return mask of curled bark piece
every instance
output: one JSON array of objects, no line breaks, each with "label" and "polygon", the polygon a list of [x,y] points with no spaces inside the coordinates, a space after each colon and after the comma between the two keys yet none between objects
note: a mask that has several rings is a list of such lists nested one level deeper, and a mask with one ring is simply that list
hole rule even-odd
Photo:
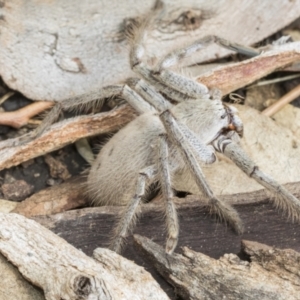
[{"label": "curled bark piece", "polygon": [[[296,280],[291,280],[286,276],[280,276],[279,264],[275,265],[277,261],[288,259],[285,265],[299,264],[297,260],[300,254],[289,256],[287,250],[273,250],[273,253],[279,254],[280,258],[275,255],[266,255],[270,249],[264,249],[265,245],[254,243],[256,249],[255,253],[263,261],[264,256],[273,262],[265,262],[269,265],[275,262],[273,268],[265,268],[263,263],[257,263],[258,258],[251,262],[240,260],[238,256],[234,254],[226,254],[218,260],[212,258],[184,247],[182,255],[176,254],[171,255],[166,254],[164,249],[148,239],[137,235],[133,237],[138,247],[155,265],[157,269],[165,279],[169,281],[176,289],[177,293],[184,299],[254,299],[274,299],[278,300],[291,299],[299,299],[300,286]],[[248,253],[251,253],[251,243],[245,243],[249,248]],[[299,274],[295,272],[292,275],[299,279]],[[258,246],[265,250],[261,251],[257,251]]]},{"label": "curled bark piece", "polygon": [[[1,225],[0,232],[0,252],[12,262],[17,267],[24,277],[35,285],[43,289],[47,300],[103,299],[169,299],[150,275],[150,274],[140,267],[107,249],[102,250],[102,254],[98,251],[98,255],[105,255],[103,259],[98,258],[98,261],[106,261],[106,264],[97,262],[72,246],[56,235],[36,222],[16,214],[10,214],[0,213],[0,220]],[[130,273],[135,273],[137,276],[128,280],[125,273],[129,270]],[[114,261],[112,268],[107,261]]]}]

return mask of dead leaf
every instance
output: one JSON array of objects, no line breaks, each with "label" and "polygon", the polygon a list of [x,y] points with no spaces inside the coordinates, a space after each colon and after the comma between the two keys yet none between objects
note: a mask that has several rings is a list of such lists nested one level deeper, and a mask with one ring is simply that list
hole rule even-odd
[{"label": "dead leaf", "polygon": [[[29,98],[35,100],[45,100],[58,101],[94,90],[107,85],[120,82],[134,74],[130,69],[128,59],[128,44],[120,29],[124,29],[124,24],[128,18],[141,18],[148,14],[156,2],[152,0],[142,1],[137,2],[132,0],[122,2],[114,0],[99,3],[92,0],[85,1],[75,0],[70,0],[62,2],[56,0],[47,2],[31,0],[24,1],[16,0],[10,0],[1,6],[2,20],[0,24],[0,55],[1,75],[6,84],[13,89],[18,90]],[[267,1],[232,0],[229,6],[227,1],[217,1],[191,0],[183,4],[181,0],[164,0],[166,8],[152,33],[148,35],[147,48],[148,56],[161,58],[173,49],[207,35],[217,35],[241,44],[252,45],[273,34],[299,17],[300,1],[284,1],[279,0]],[[216,46],[203,50],[186,62],[187,65],[214,59],[226,55],[229,51]],[[191,15],[202,17],[191,26],[187,26],[187,18],[182,17]],[[30,12],[30,18],[23,11]]]}]

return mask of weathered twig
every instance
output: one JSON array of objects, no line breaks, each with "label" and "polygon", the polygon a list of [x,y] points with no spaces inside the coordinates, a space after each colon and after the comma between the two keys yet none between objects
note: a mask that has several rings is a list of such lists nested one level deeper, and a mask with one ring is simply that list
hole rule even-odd
[{"label": "weathered twig", "polygon": [[145,237],[135,235],[135,241],[139,249],[150,259],[162,276],[176,288],[176,292],[184,299],[252,299],[277,299],[299,299],[300,286],[299,267],[299,258],[300,254],[292,250],[279,250],[257,243],[243,241],[246,248],[251,260],[255,255],[253,262],[244,261],[234,254],[226,254],[218,260],[214,259],[185,247],[184,246],[182,255],[176,254],[171,255],[166,254],[164,249]]},{"label": "weathered twig", "polygon": [[270,117],[274,115],[275,114],[287,104],[291,102],[300,96],[300,85],[298,85],[273,104],[269,106],[269,107],[262,111],[262,115],[263,114]]},{"label": "weathered twig", "polygon": [[150,274],[140,267],[107,249],[97,249],[96,254],[97,261],[87,256],[47,229],[35,222],[17,214],[10,214],[0,213],[0,252],[10,260],[19,270],[26,279],[44,290],[46,300],[75,299],[168,299],[165,293],[161,290],[159,286],[153,279]]},{"label": "weathered twig", "polygon": [[245,86],[275,71],[283,68],[299,60],[300,58],[300,42],[293,42],[295,43],[290,43],[279,46],[258,56],[251,59],[217,68],[198,77],[197,80],[211,88],[217,88],[221,90],[224,95],[229,93],[237,89]]},{"label": "weathered twig", "polygon": [[83,195],[84,193],[82,192],[84,187],[85,178],[73,178],[64,183],[50,187],[38,192],[21,202],[17,203],[15,208],[11,212],[17,213],[22,215],[28,217],[39,215],[48,215],[62,212],[68,210],[74,209],[80,207],[87,206],[89,203],[88,199]]},{"label": "weathered twig", "polygon": [[106,113],[101,113],[94,115],[82,116],[60,122],[53,125],[43,134],[28,144],[14,147],[15,139],[12,139],[0,142],[0,169],[8,168],[12,166],[17,165],[32,158],[39,156],[58,149],[72,143],[81,138],[103,134],[108,132],[115,131],[130,121],[135,115],[132,109],[128,106],[123,106]]}]

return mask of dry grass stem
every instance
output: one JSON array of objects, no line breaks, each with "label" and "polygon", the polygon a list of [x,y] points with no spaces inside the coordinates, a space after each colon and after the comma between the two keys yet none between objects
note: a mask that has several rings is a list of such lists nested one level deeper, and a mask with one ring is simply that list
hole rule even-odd
[{"label": "dry grass stem", "polygon": [[286,94],[276,102],[275,103],[264,110],[263,109],[262,114],[270,117],[276,113],[280,110],[287,104],[291,102],[300,96],[300,85],[296,86],[296,87]]}]

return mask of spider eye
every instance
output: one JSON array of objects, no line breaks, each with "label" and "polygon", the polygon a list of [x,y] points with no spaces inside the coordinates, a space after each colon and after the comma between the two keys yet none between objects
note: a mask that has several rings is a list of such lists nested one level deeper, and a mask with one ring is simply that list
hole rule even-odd
[{"label": "spider eye", "polygon": [[221,117],[221,119],[224,119],[227,115],[227,113],[224,113]]}]

